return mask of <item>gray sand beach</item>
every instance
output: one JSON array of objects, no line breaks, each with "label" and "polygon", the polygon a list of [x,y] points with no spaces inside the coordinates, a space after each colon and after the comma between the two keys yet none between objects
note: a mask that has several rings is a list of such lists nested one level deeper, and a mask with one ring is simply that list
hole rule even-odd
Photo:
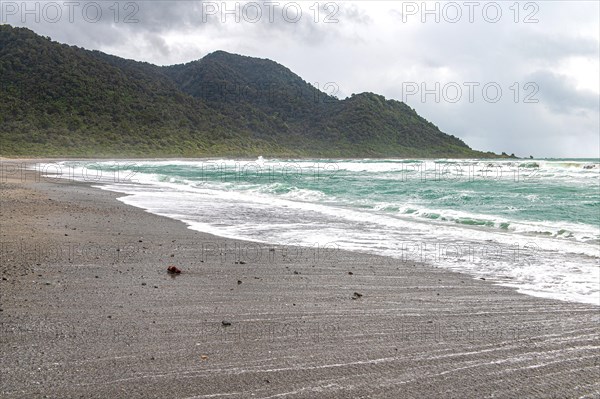
[{"label": "gray sand beach", "polygon": [[[7,177],[0,185],[1,257],[0,274],[0,397],[5,398],[151,398],[155,397],[204,398],[600,398],[600,312],[596,306],[531,297],[484,280],[429,265],[327,248],[290,248],[231,240],[190,230],[181,222],[154,215],[115,200],[121,195],[74,182],[27,181]],[[167,274],[170,264],[182,269],[182,274]]]}]

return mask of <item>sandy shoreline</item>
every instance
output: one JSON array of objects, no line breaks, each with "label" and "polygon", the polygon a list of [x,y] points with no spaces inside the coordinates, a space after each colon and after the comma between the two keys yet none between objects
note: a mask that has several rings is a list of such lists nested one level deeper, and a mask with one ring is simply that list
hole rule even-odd
[{"label": "sandy shoreline", "polygon": [[[597,307],[524,296],[510,289],[429,265],[403,263],[389,258],[338,251],[274,247],[226,239],[189,230],[183,223],[144,212],[115,200],[120,195],[73,182],[25,181],[5,176],[0,183],[1,260],[0,265],[0,397],[32,397],[219,397],[386,398],[437,397],[460,398],[501,397],[579,398],[600,396],[600,316]],[[166,266],[174,264],[184,271],[174,278],[166,273]]]}]

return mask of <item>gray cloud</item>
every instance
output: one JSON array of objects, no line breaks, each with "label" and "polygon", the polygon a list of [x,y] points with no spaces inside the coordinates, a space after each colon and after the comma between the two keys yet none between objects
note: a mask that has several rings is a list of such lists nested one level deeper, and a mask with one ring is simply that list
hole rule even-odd
[{"label": "gray cloud", "polygon": [[531,75],[531,81],[537,82],[540,88],[540,100],[543,105],[548,107],[551,111],[560,113],[573,114],[573,113],[580,114],[581,111],[586,111],[599,113],[600,107],[600,99],[598,95],[586,90],[582,91],[575,88],[575,83],[571,81],[565,76],[556,74],[546,71],[541,71]]},{"label": "gray cloud", "polygon": [[[38,33],[69,44],[104,51],[123,57],[164,65],[191,61],[218,49],[274,60],[288,67],[306,80],[323,86],[327,82],[337,82],[340,97],[363,91],[379,92],[389,98],[403,100],[403,84],[410,82],[445,85],[451,82],[497,83],[504,90],[501,100],[495,103],[486,102],[479,93],[474,102],[422,101],[418,96],[407,99],[408,104],[445,131],[460,137],[473,147],[485,150],[514,152],[520,155],[555,156],[599,156],[598,132],[600,128],[598,105],[598,71],[600,23],[598,19],[600,5],[596,2],[538,2],[537,24],[514,23],[510,2],[502,3],[504,17],[497,23],[487,23],[477,13],[475,22],[448,23],[444,21],[421,23],[419,16],[403,23],[399,3],[381,2],[337,2],[336,23],[325,23],[324,19],[333,9],[321,1],[317,23],[312,2],[300,2],[303,17],[293,24],[282,15],[282,6],[292,2],[282,1],[270,21],[264,2],[260,1],[262,17],[254,24],[241,17],[240,24],[234,21],[234,15],[228,14],[226,23],[221,22],[221,14],[211,15],[214,10],[206,1],[166,1],[118,2],[119,14],[115,16],[114,1],[97,3],[102,5],[102,18],[93,24],[76,13],[74,22],[63,19],[55,23],[20,20],[20,15],[10,16],[4,21],[16,26],[26,26]],[[540,88],[535,97],[539,103],[523,103],[524,84],[534,82]],[[519,100],[515,103],[511,89],[519,86]],[[79,1],[79,10],[94,2]],[[575,69],[585,63],[587,69]],[[246,19],[252,19],[255,14],[249,13]],[[222,1],[211,3],[221,7]]]},{"label": "gray cloud", "polygon": [[551,60],[576,56],[585,56],[592,57],[598,54],[599,41],[589,37],[574,37],[570,36],[544,35],[539,32],[528,34],[526,38],[519,37],[513,39],[514,46],[518,48],[522,54],[526,54],[530,58],[535,58]]}]

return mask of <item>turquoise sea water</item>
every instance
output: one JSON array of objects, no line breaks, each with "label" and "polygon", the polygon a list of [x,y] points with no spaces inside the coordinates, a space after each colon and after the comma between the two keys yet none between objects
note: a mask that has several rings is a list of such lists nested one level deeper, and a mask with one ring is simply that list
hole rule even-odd
[{"label": "turquoise sea water", "polygon": [[185,221],[191,228],[221,236],[275,244],[329,247],[387,255],[408,266],[416,261],[422,261],[487,278],[502,284],[514,286],[528,294],[600,305],[600,163],[598,159],[505,160],[349,160],[317,159],[291,160],[259,158],[255,160],[212,159],[208,160],[182,160],[63,162],[60,167],[71,170],[71,175],[79,180],[96,181],[103,188],[127,194],[121,201],[158,214]]}]

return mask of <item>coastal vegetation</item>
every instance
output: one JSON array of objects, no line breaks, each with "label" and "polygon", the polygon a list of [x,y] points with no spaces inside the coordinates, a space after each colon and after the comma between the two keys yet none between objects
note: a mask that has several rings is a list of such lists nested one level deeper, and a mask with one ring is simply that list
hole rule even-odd
[{"label": "coastal vegetation", "polygon": [[498,157],[498,155],[473,150],[457,137],[441,132],[435,125],[421,117],[407,104],[372,93],[362,93],[339,99],[308,83],[287,68],[271,60],[254,58],[218,51],[190,63],[163,67],[58,43],[27,29],[0,25],[0,154],[5,156],[128,157],[276,156],[281,157]]}]

